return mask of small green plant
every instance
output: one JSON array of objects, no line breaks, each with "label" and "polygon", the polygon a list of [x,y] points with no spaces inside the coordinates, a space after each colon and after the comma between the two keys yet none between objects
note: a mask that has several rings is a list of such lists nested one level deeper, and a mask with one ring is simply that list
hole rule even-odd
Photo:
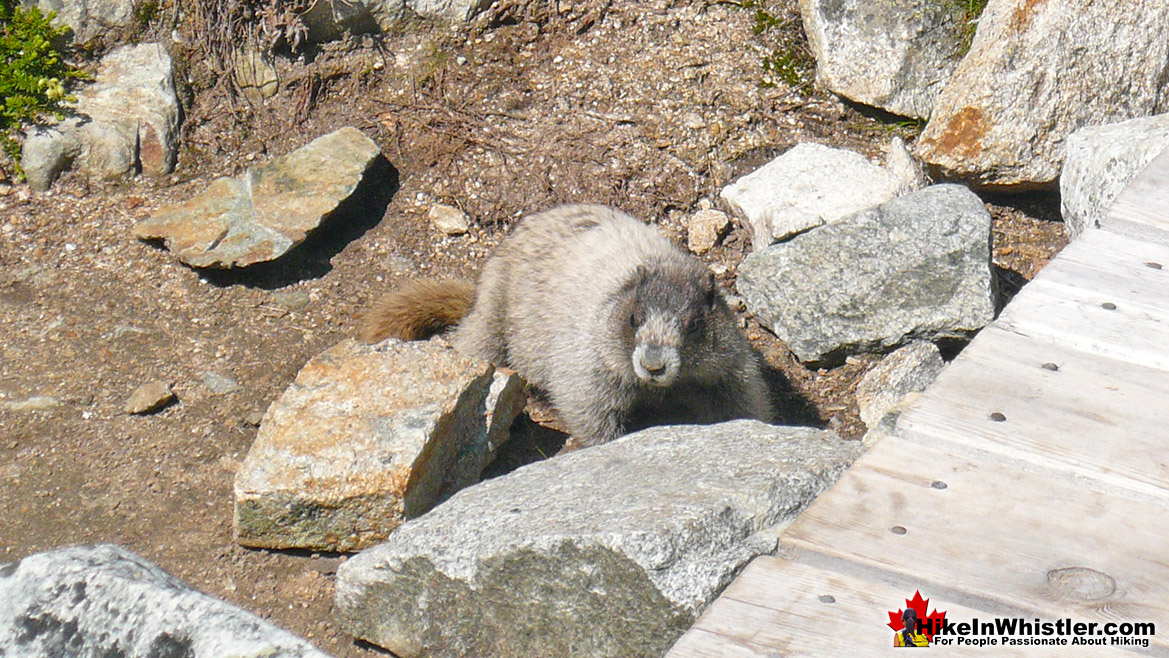
[{"label": "small green plant", "polygon": [[0,96],[3,100],[0,110],[0,140],[3,144],[3,150],[14,163],[18,162],[19,144],[12,136],[24,123],[35,123],[47,116],[64,117],[63,103],[76,101],[66,90],[69,80],[85,77],[84,73],[65,63],[53,43],[62,39],[68,28],[52,27],[53,14],[44,15],[35,7],[22,7],[14,0],[0,0]]},{"label": "small green plant", "polygon": [[161,9],[159,0],[144,0],[133,6],[132,14],[134,24],[138,30],[146,30],[149,26],[151,22],[157,18]]},{"label": "small green plant", "polygon": [[988,0],[957,0],[964,7],[965,16],[969,19],[977,19],[982,13],[988,4]]},{"label": "small green plant", "polygon": [[[808,62],[787,50],[776,49],[762,58],[762,67],[766,73],[781,80],[792,89],[800,90],[810,83],[810,66]],[[772,87],[776,84],[766,77],[759,85],[766,87]]]},{"label": "small green plant", "polygon": [[970,49],[977,27],[979,19],[989,0],[949,0],[961,23],[960,45],[959,50],[963,55]]},{"label": "small green plant", "polygon": [[779,18],[769,11],[764,0],[726,0],[731,4],[753,12],[753,33],[758,36],[773,31],[778,32],[781,45],[772,49],[770,53],[761,57],[761,63],[764,73],[763,78],[759,84],[763,87],[775,87],[777,79],[793,90],[802,91],[810,86],[814,60],[792,31],[801,29],[796,20]]},{"label": "small green plant", "polygon": [[762,34],[773,28],[781,27],[783,22],[767,10],[765,4],[760,0],[743,0],[739,5],[742,9],[754,10],[753,16],[754,20],[753,32],[757,35]]},{"label": "small green plant", "polygon": [[887,121],[878,125],[891,135],[897,135],[905,139],[916,139],[924,129],[928,121],[927,119],[913,118],[904,118],[899,120]]}]

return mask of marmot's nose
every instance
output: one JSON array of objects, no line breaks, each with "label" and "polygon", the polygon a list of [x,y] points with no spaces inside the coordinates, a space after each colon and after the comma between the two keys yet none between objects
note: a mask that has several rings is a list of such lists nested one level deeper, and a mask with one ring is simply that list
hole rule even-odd
[{"label": "marmot's nose", "polygon": [[640,360],[643,367],[652,375],[660,375],[666,370],[668,363],[666,357],[665,350],[659,346],[648,346],[644,351]]}]

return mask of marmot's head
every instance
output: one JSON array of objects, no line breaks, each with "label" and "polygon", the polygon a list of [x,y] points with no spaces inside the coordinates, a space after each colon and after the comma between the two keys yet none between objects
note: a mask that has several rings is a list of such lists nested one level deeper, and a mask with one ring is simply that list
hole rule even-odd
[{"label": "marmot's head", "polygon": [[662,263],[638,266],[623,288],[617,308],[617,319],[624,323],[623,332],[631,367],[638,380],[647,385],[661,387],[671,386],[679,375],[711,351],[713,338],[711,329],[726,309],[712,273],[699,263],[691,261]]}]

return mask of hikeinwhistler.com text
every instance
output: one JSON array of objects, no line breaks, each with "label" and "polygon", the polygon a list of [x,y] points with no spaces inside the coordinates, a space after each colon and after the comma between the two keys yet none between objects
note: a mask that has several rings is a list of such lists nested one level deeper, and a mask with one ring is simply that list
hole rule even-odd
[{"label": "hikeinwhistler.com text", "polygon": [[1056,621],[1028,620],[1021,618],[997,618],[990,621],[981,621],[975,618],[970,621],[953,622],[949,620],[919,620],[919,624],[926,633],[933,632],[933,644],[940,646],[976,646],[985,647],[1008,646],[1103,646],[1140,647],[1147,648],[1156,632],[1154,622],[1087,622],[1062,619]]}]

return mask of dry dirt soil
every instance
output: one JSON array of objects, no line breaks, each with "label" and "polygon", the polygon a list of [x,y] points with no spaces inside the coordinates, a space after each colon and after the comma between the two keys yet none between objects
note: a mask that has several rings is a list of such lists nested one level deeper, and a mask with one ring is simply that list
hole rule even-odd
[{"label": "dry dirt soil", "polygon": [[[373,656],[382,652],[346,636],[333,621],[334,570],[345,556],[247,550],[232,542],[232,477],[255,437],[260,416],[309,358],[354,333],[355,317],[374,297],[405,277],[436,273],[470,276],[520,214],[570,200],[609,203],[651,220],[681,239],[683,218],[727,183],[803,140],[843,146],[878,158],[893,133],[913,141],[914,128],[802,85],[767,85],[761,59],[778,47],[800,56],[803,40],[793,0],[769,3],[784,24],[762,35],[753,34],[753,14],[729,2],[592,0],[578,3],[498,2],[468,27],[416,26],[384,38],[353,38],[275,61],[282,82],[278,95],[254,105],[236,94],[198,49],[199,36],[180,24],[181,41],[172,41],[184,99],[183,146],[177,171],[163,181],[135,180],[103,187],[68,174],[47,194],[10,180],[0,185],[0,563],[65,545],[112,542],[129,547],[202,591],[231,602],[305,637],[335,656]],[[162,248],[134,240],[130,228],[157,208],[200,191],[215,177],[235,174],[347,124],[362,129],[380,145],[389,163],[372,193],[288,262],[233,272],[202,272],[182,265]],[[792,388],[786,408],[789,421],[822,424],[854,439],[863,433],[852,394],[856,381],[879,357],[861,356],[834,370],[807,370],[770,334],[748,319],[748,333]],[[1065,242],[1055,197],[1034,195],[985,199],[995,219],[995,259],[1005,289],[1017,291]],[[154,380],[169,382],[179,400],[151,416],[127,415],[122,406],[138,385]],[[735,268],[750,247],[746,231],[737,226],[706,258],[732,292]],[[475,221],[469,236],[441,237],[429,225],[425,212],[435,203],[458,205]],[[215,392],[215,377],[234,379],[237,391]]]}]

